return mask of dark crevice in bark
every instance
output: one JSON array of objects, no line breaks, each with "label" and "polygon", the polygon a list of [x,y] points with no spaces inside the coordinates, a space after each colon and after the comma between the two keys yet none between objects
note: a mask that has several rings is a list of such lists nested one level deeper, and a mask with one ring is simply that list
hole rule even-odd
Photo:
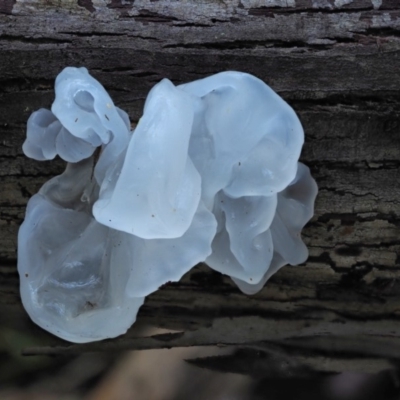
[{"label": "dark crevice in bark", "polygon": [[32,37],[20,35],[14,35],[2,34],[4,35],[0,35],[0,41],[17,42],[31,44],[67,44],[72,42],[72,39],[67,38],[63,39],[54,38],[48,37]]},{"label": "dark crevice in bark", "polygon": [[392,37],[400,38],[400,28],[397,28],[399,29],[389,27],[383,28],[378,28],[370,27],[365,30],[364,34],[385,39]]},{"label": "dark crevice in bark", "polygon": [[[249,8],[248,15],[255,16],[263,16],[267,17],[274,18],[274,14],[281,15],[290,15],[299,13],[318,14],[348,14],[364,12],[369,12],[373,10],[372,3],[370,6],[351,9],[349,8],[337,8],[323,7],[314,8],[308,7],[278,7],[280,6],[272,7],[265,6],[254,8]],[[396,10],[399,8],[393,8]]]},{"label": "dark crevice in bark", "polygon": [[111,0],[107,5],[108,8],[113,9],[119,9],[126,10],[132,9],[133,5],[135,0]]},{"label": "dark crevice in bark", "polygon": [[232,41],[209,42],[193,43],[187,43],[167,44],[162,47],[166,49],[168,48],[203,49],[209,49],[225,51],[225,50],[248,49],[254,49],[259,47],[272,48],[299,48],[322,49],[327,47],[326,45],[310,44],[300,41],[269,40],[234,40]]},{"label": "dark crevice in bark", "polygon": [[127,36],[127,34],[125,33],[120,33],[109,31],[110,32],[98,31],[92,31],[88,32],[80,31],[60,31],[57,33],[70,36],[83,37],[103,37],[101,36],[116,37]]},{"label": "dark crevice in bark", "polygon": [[102,72],[109,72],[116,73],[121,72],[130,76],[145,78],[149,77],[160,76],[160,72],[149,71],[138,69],[134,69],[131,67],[114,67],[110,68],[106,68],[102,69]]},{"label": "dark crevice in bark", "polygon": [[[380,221],[378,220],[386,221],[396,226],[400,226],[400,215],[393,214],[395,213],[389,214],[376,213],[372,216],[364,216],[360,213],[352,213],[354,214],[346,213],[341,214],[333,213],[327,213],[317,217],[317,222],[324,224],[332,220],[340,220],[342,225],[349,226],[353,226],[357,222],[363,222]],[[314,222],[309,223],[313,224]]]},{"label": "dark crevice in bark", "polygon": [[[379,159],[379,166],[371,167],[369,162],[365,161],[360,162],[342,161],[338,161],[326,160],[322,159],[320,160],[315,160],[311,161],[303,160],[311,169],[317,169],[325,167],[331,170],[343,170],[357,172],[365,170],[373,171],[386,170],[396,170],[400,168],[400,160],[385,160]],[[330,190],[331,189],[321,186],[320,189]],[[339,140],[342,138],[338,137],[337,139]],[[369,193],[365,193],[366,195]]]},{"label": "dark crevice in bark", "polygon": [[400,93],[393,91],[393,93],[381,95],[374,95],[371,93],[364,95],[348,93],[349,94],[335,94],[333,93],[323,98],[313,99],[294,99],[290,101],[293,107],[301,106],[302,108],[311,107],[320,107],[329,106],[333,107],[338,106],[352,106],[357,108],[357,110],[364,111],[374,111],[378,110],[387,111],[388,107],[392,107],[394,111],[400,113]]},{"label": "dark crevice in bark", "polygon": [[176,22],[175,24],[174,22],[174,27],[184,28],[189,27],[207,28],[212,27],[212,24],[209,24],[197,22]]},{"label": "dark crevice in bark", "polygon": [[179,21],[179,19],[175,17],[171,16],[164,15],[144,9],[143,9],[141,10],[140,10],[139,14],[132,17],[136,20],[136,21],[144,23],[171,23],[175,21]]}]

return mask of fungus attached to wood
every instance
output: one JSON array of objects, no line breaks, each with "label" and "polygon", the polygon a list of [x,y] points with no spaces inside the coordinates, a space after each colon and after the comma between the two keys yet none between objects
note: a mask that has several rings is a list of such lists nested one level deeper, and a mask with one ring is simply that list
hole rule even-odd
[{"label": "fungus attached to wood", "polygon": [[[50,110],[40,109],[28,119],[27,138],[22,148],[26,155],[37,160],[49,160],[58,155],[68,163],[64,173],[50,180],[30,199],[18,239],[18,267],[21,279],[21,295],[24,306],[34,322],[54,334],[72,342],[85,342],[114,337],[124,333],[134,322],[145,297],[169,281],[177,281],[198,262],[204,261],[212,268],[232,277],[241,290],[249,294],[259,291],[271,275],[284,265],[305,262],[308,252],[300,237],[301,229],[312,216],[317,187],[307,167],[298,162],[304,138],[302,127],[293,109],[262,81],[246,73],[226,72],[176,87],[166,78],[154,86],[147,97],[143,115],[134,132],[130,132],[130,123],[127,114],[116,107],[103,87],[83,68],[68,67],[61,72],[55,83],[56,98]],[[97,161],[94,150],[101,148]]]}]

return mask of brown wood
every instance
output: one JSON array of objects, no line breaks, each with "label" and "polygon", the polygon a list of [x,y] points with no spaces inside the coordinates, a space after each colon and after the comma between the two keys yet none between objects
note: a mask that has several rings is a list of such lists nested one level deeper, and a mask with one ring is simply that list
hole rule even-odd
[{"label": "brown wood", "polygon": [[43,336],[42,346],[25,353],[72,353],[90,350],[140,349],[178,346],[239,344],[246,349],[258,343],[268,352],[272,343],[281,352],[316,371],[337,371],[350,370],[377,371],[391,366],[389,359],[400,359],[400,4],[398,0],[140,0],[35,0],[3,0],[0,4],[0,188],[0,322],[10,328],[39,335],[42,331],[30,322],[20,304],[16,266],[17,231],[28,199],[44,182],[65,168],[61,161],[40,163],[25,158],[21,150],[27,119],[32,111],[52,104],[54,79],[64,66],[86,66],[105,86],[118,106],[128,111],[133,123],[139,119],[147,91],[164,76],[178,84],[225,70],[238,70],[252,73],[265,81],[295,108],[304,126],[307,138],[301,158],[311,169],[320,189],[314,218],[304,231],[304,238],[311,251],[306,265],[284,268],[272,278],[260,293],[251,297],[241,294],[229,279],[202,266],[195,267],[180,283],[168,285],[148,298],[139,315],[139,322],[183,331],[182,335],[148,339],[135,338],[135,326],[125,337],[112,341],[86,345],[69,345],[48,335]]}]

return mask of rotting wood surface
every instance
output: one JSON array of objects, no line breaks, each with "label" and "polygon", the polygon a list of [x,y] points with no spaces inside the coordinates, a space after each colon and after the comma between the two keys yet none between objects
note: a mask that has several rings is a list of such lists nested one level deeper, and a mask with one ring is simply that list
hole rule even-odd
[{"label": "rotting wood surface", "polygon": [[158,0],[68,0],[3,0],[0,5],[0,179],[0,322],[14,329],[39,333],[20,305],[16,267],[16,239],[27,201],[47,179],[64,170],[62,161],[36,162],[24,157],[21,150],[27,119],[32,111],[52,104],[54,79],[64,66],[85,66],[107,89],[117,105],[128,112],[133,123],[139,119],[145,98],[150,88],[165,76],[177,84],[225,70],[245,71],[260,77],[293,106],[302,121],[307,137],[301,158],[311,169],[320,189],[314,218],[304,231],[304,239],[311,251],[306,265],[284,268],[272,278],[260,293],[251,297],[241,294],[229,279],[202,266],[196,267],[178,283],[170,284],[148,297],[139,314],[139,322],[179,330],[182,334],[148,339],[136,338],[135,327],[125,337],[112,341],[81,346],[69,345],[48,335],[48,344],[59,346],[30,349],[27,353],[71,353],[89,350],[141,349],[179,346],[241,344],[245,349],[264,341],[263,348],[268,354],[271,343],[283,354],[295,350],[295,361],[319,371],[380,370],[391,366],[389,359],[400,359],[400,2],[396,0]]}]

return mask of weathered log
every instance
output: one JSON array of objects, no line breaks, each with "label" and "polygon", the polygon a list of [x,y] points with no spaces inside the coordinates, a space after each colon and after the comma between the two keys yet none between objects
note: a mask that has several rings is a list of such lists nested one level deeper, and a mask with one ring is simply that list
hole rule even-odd
[{"label": "weathered log", "polygon": [[72,0],[60,2],[55,0],[3,0],[0,4],[0,171],[2,182],[0,202],[0,322],[14,329],[40,333],[24,312],[20,303],[16,267],[16,238],[28,198],[48,179],[64,169],[62,161],[40,163],[25,158],[21,150],[27,118],[33,110],[51,105],[54,79],[64,66],[86,66],[94,76],[104,84],[118,106],[128,111],[132,122],[139,119],[147,91],[164,76],[177,84],[225,70],[238,70],[251,73],[262,79],[290,103],[300,116],[307,137],[301,159],[310,167],[319,185],[315,216],[304,231],[304,238],[311,252],[306,265],[284,268],[272,278],[260,293],[251,297],[241,294],[229,279],[200,265],[185,276],[180,283],[167,285],[147,299],[139,314],[139,322],[179,330],[183,334],[159,338],[136,338],[134,328],[123,338],[90,345],[69,345],[48,335],[46,344],[58,346],[29,349],[25,353],[64,353],[202,345],[240,345],[244,347],[267,341],[285,352],[290,348],[297,360],[316,371],[379,370],[391,366],[389,359],[400,359],[400,13],[398,0],[180,0]]}]

